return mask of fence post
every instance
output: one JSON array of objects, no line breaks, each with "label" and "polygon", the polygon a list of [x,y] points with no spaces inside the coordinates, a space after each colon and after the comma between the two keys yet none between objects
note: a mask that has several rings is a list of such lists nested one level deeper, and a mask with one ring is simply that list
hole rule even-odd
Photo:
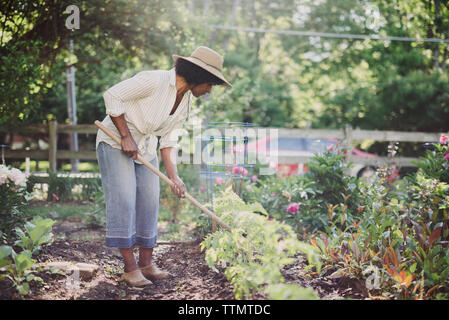
[{"label": "fence post", "polygon": [[49,168],[51,172],[55,172],[57,169],[57,138],[58,140],[57,131],[57,122],[56,120],[52,120],[50,121],[49,122]]},{"label": "fence post", "polygon": [[347,157],[347,162],[351,162],[352,158],[352,140],[353,142],[352,135],[352,127],[350,124],[346,124],[345,129],[345,134],[346,146],[348,150]]}]

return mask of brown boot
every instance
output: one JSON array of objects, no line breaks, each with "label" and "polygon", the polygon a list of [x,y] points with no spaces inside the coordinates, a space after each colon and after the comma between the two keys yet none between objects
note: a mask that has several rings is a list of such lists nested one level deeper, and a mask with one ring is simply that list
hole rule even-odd
[{"label": "brown boot", "polygon": [[156,265],[152,264],[151,264],[141,268],[140,269],[143,275],[147,278],[152,279],[150,280],[155,280],[167,278],[170,274],[167,272],[159,269]]}]

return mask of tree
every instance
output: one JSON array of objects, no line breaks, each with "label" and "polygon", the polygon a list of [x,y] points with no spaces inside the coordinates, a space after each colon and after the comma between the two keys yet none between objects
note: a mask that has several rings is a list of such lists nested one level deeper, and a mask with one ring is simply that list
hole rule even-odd
[{"label": "tree", "polygon": [[29,1],[1,0],[0,12],[2,24],[0,44],[1,62],[0,89],[0,125],[19,125],[28,122],[44,121],[51,112],[58,119],[63,118],[66,101],[63,94],[65,69],[69,57],[68,46],[69,37],[75,41],[75,64],[78,69],[77,77],[81,79],[76,82],[83,88],[85,84],[96,91],[83,90],[79,92],[81,101],[85,92],[91,96],[87,105],[80,104],[90,111],[94,104],[96,109],[101,99],[101,92],[119,78],[124,71],[143,66],[156,64],[162,55],[172,51],[173,44],[170,39],[177,38],[182,40],[183,36],[176,19],[178,12],[172,4],[161,0],[88,0],[77,2],[81,15],[80,29],[72,32],[65,27],[66,14],[64,9],[74,2],[66,0],[61,1],[51,0]]}]

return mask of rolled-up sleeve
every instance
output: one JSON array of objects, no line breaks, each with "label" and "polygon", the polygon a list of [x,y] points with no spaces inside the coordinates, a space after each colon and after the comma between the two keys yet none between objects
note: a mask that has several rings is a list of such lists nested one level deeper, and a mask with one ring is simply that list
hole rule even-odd
[{"label": "rolled-up sleeve", "polygon": [[150,71],[144,71],[138,73],[133,77],[116,84],[107,90],[103,95],[106,108],[106,113],[111,116],[119,116],[126,112],[127,101],[144,98],[153,94],[157,88],[160,78],[157,73]]},{"label": "rolled-up sleeve", "polygon": [[161,136],[159,149],[161,149],[171,147],[179,148],[178,140],[179,136],[182,132],[181,129],[185,119],[182,119],[177,121],[170,131],[168,131],[165,135]]}]

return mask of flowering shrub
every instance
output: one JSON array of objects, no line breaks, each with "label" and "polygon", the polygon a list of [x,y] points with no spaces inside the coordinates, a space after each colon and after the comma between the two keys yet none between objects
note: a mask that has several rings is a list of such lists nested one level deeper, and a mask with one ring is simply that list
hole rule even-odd
[{"label": "flowering shrub", "polygon": [[255,183],[243,196],[244,201],[258,201],[266,208],[271,217],[287,223],[293,227],[297,233],[307,232],[312,233],[318,230],[324,231],[329,224],[333,222],[345,227],[352,225],[355,218],[360,215],[359,210],[360,196],[359,179],[349,176],[345,172],[348,168],[346,161],[345,150],[337,146],[320,155],[316,155],[306,164],[310,170],[303,176],[292,176],[281,179],[273,177]]},{"label": "flowering shrub", "polygon": [[2,232],[7,236],[13,235],[12,230],[17,226],[24,222],[23,211],[26,205],[28,194],[26,190],[26,185],[27,179],[24,173],[15,168],[9,168],[3,165],[0,165],[0,193],[1,197],[0,206],[0,231]]},{"label": "flowering shrub", "polygon": [[416,299],[442,298],[447,299],[449,290],[449,227],[448,223],[449,185],[436,179],[428,179],[419,171],[417,174],[398,181],[392,185],[384,181],[386,178],[376,180],[370,185],[361,184],[360,220],[353,222],[353,226],[342,228],[332,223],[327,227],[325,232],[314,235],[310,240],[313,245],[320,249],[325,264],[323,272],[333,272],[332,276],[338,277],[343,275],[366,280],[369,293],[373,295],[382,295],[389,298]]}]

